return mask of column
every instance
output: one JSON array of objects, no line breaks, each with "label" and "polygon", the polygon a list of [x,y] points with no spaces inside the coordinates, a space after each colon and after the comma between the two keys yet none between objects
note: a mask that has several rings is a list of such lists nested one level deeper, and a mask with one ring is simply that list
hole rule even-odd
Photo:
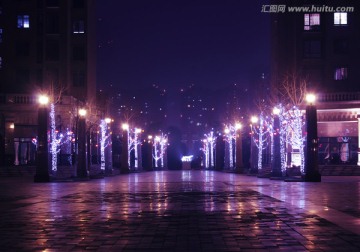
[{"label": "column", "polygon": [[49,174],[48,159],[48,141],[47,137],[48,123],[48,119],[49,115],[47,105],[48,98],[41,97],[41,104],[38,110],[38,130],[37,149],[37,153],[36,162],[37,160],[36,172],[34,178],[34,182],[49,182],[50,180]]},{"label": "column", "polygon": [[86,145],[87,140],[86,133],[86,117],[85,119],[86,111],[84,110],[79,110],[78,131],[78,147],[77,168],[77,177],[82,179],[86,179],[90,177],[89,176],[87,161],[87,143]]},{"label": "column", "polygon": [[317,112],[315,104],[314,106],[315,97],[313,100],[307,96],[308,105],[306,107],[306,128],[307,134],[306,145],[305,168],[305,182],[321,182],[321,176],[318,169],[318,148],[317,125]]}]

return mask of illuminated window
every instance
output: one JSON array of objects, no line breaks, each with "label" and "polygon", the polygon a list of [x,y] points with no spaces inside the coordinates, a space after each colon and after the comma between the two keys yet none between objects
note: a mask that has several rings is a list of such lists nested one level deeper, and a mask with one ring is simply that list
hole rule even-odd
[{"label": "illuminated window", "polygon": [[17,26],[18,28],[22,28],[26,29],[30,28],[30,26],[29,15],[18,15],[17,20]]},{"label": "illuminated window", "polygon": [[320,26],[320,14],[318,13],[313,13],[311,14],[304,14],[304,30],[318,30]]},{"label": "illuminated window", "polygon": [[337,12],[339,13],[334,13],[334,25],[347,25],[347,13],[341,13]]},{"label": "illuminated window", "polygon": [[336,80],[346,80],[347,78],[348,72],[346,67],[339,67],[341,68],[337,68],[335,69],[334,78]]},{"label": "illuminated window", "polygon": [[83,34],[85,32],[85,28],[84,21],[82,20],[77,20],[73,22],[73,33],[76,34]]}]

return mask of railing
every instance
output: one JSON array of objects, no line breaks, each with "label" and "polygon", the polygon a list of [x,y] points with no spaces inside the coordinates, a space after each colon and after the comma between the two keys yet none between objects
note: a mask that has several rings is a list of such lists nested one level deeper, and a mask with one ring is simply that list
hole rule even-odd
[{"label": "railing", "polygon": [[[38,101],[36,100],[38,99],[37,95],[25,94],[0,94],[0,104],[37,104]],[[62,96],[57,103],[58,104],[68,104],[75,103],[75,99],[70,96]]]},{"label": "railing", "polygon": [[317,94],[317,100],[320,102],[330,102],[349,101],[360,101],[360,93],[348,93],[345,92],[341,93],[333,93]]}]

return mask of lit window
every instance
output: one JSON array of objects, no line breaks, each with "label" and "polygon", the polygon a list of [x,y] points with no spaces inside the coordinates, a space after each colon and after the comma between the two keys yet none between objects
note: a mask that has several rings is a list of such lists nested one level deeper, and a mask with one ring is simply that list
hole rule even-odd
[{"label": "lit window", "polygon": [[73,22],[73,33],[76,34],[83,34],[85,31],[84,21],[82,20],[77,20]]},{"label": "lit window", "polygon": [[341,68],[337,68],[335,69],[334,78],[336,80],[343,80],[347,79],[348,72],[346,67],[339,67]]},{"label": "lit window", "polygon": [[18,28],[22,28],[26,29],[30,28],[30,26],[29,15],[19,15],[17,18],[17,26]]},{"label": "lit window", "polygon": [[347,25],[347,13],[334,13],[334,25]]},{"label": "lit window", "polygon": [[304,30],[318,30],[320,26],[320,14],[318,13],[313,13],[311,14],[304,14]]}]

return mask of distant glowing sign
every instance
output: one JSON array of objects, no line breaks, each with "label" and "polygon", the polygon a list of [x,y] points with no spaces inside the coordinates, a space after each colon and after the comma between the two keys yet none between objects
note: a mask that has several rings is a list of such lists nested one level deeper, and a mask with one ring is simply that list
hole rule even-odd
[{"label": "distant glowing sign", "polygon": [[181,159],[182,162],[191,162],[193,158],[193,155],[189,155],[191,156],[183,156]]}]

